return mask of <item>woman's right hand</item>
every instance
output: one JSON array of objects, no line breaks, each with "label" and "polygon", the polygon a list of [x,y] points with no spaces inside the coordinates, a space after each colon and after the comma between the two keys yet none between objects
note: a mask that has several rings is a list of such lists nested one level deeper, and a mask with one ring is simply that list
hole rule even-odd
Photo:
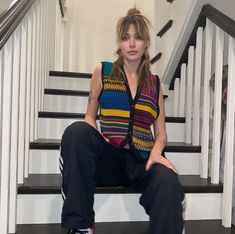
[{"label": "woman's right hand", "polygon": [[108,141],[109,143],[109,139],[107,138],[102,134],[101,134],[107,143]]}]

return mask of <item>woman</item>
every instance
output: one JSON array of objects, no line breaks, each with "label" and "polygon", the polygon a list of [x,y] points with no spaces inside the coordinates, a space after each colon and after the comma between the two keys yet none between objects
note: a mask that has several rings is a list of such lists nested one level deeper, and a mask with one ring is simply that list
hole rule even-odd
[{"label": "woman", "polygon": [[[150,42],[148,26],[149,22],[137,9],[130,9],[125,17],[121,18],[117,25],[117,42],[118,48],[116,52],[118,58],[114,63],[103,62],[97,66],[91,79],[90,92],[85,122],[77,122],[71,125],[66,129],[61,142],[61,153],[63,165],[62,178],[63,178],[62,187],[64,202],[62,214],[62,226],[68,228],[70,233],[94,233],[94,213],[93,209],[95,181],[104,185],[117,185],[131,183],[141,194],[140,203],[150,217],[150,225],[149,234],[182,234],[183,223],[182,218],[182,209],[183,191],[178,179],[176,170],[169,160],[162,155],[167,139],[163,96],[158,76],[151,75],[148,50]],[[96,119],[99,106],[100,108],[100,118],[101,134],[97,130]],[[149,127],[154,124],[155,141]]]}]

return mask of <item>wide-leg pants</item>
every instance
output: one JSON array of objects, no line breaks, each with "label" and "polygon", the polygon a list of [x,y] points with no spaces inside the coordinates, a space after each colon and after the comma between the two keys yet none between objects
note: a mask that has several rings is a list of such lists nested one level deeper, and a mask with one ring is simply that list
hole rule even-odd
[{"label": "wide-leg pants", "polygon": [[93,208],[95,187],[96,183],[107,185],[123,185],[129,183],[134,186],[140,194],[141,192],[140,203],[144,208],[150,219],[150,234],[181,234],[183,229],[182,208],[182,201],[184,197],[183,189],[176,173],[160,164],[153,164],[150,170],[146,171],[145,168],[146,161],[143,161],[130,150],[126,149],[117,149],[107,142],[97,130],[87,123],[83,122],[75,122],[66,129],[63,135],[61,145],[62,183],[62,193],[64,200],[62,211],[62,226],[68,228],[86,228],[91,226],[94,222],[94,212]]}]

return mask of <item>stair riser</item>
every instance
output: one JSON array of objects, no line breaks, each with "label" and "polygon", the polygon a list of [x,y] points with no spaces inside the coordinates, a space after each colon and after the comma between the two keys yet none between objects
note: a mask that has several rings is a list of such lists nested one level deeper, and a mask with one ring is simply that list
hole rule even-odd
[{"label": "stair riser", "polygon": [[[144,221],[148,220],[148,216],[145,213],[143,208],[139,204],[139,194],[95,194],[95,200],[94,209],[96,213],[96,222],[106,222],[129,221]],[[17,224],[29,224],[52,223],[60,223],[61,215],[62,200],[61,195],[18,195]],[[184,216],[186,221],[187,220],[221,219],[221,212],[222,194],[186,194],[186,210]]]},{"label": "stair riser", "polygon": [[88,97],[84,96],[71,96],[53,95],[45,95],[44,107],[43,111],[58,112],[62,112],[81,113],[86,113],[87,105],[88,101]]},{"label": "stair riser", "polygon": [[[39,138],[54,139],[61,139],[63,133],[67,126],[68,126],[74,122],[78,121],[82,121],[84,119],[64,119],[44,118],[39,118],[38,136]],[[168,136],[168,141],[171,142],[184,142],[185,127],[185,123],[166,123],[166,127]],[[99,128],[99,123],[97,120],[97,124]]]},{"label": "stair riser", "polygon": [[[60,173],[59,168],[59,158],[60,154],[59,150],[30,150],[29,172],[31,174],[55,174]],[[184,175],[199,175],[199,173],[200,153],[175,153],[167,152],[166,157],[170,159],[175,166],[179,173],[179,174]]]},{"label": "stair riser", "polygon": [[90,79],[82,78],[67,78],[61,77],[50,77],[48,83],[48,88],[59,89],[77,90],[88,91],[90,86]]},{"label": "stair riser", "polygon": [[[57,95],[45,94],[44,97],[44,111],[62,112],[81,113],[85,113],[86,111],[88,100],[88,96],[75,96]],[[172,101],[170,101],[166,99],[165,102],[165,108],[166,116],[172,116],[172,112],[173,108]]]}]

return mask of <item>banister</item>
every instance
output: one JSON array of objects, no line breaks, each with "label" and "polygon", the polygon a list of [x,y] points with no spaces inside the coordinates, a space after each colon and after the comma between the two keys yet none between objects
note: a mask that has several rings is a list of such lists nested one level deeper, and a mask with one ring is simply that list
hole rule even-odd
[{"label": "banister", "polygon": [[221,12],[215,8],[208,4],[204,6],[202,10],[202,14],[218,26],[231,36],[234,38],[235,38],[235,21]]},{"label": "banister", "polygon": [[190,37],[186,45],[182,55],[179,61],[173,76],[171,80],[169,89],[172,90],[174,89],[174,81],[178,76],[179,78],[181,65],[183,63],[187,63],[188,53],[188,48],[193,45],[194,47],[196,43],[196,32],[198,27],[205,27],[206,21],[207,18],[226,32],[234,38],[235,38],[235,21],[224,14],[209,4],[207,4],[203,6],[203,7],[196,22]]},{"label": "banister", "polygon": [[59,4],[62,18],[64,17],[64,9],[63,5],[62,0],[59,0]]},{"label": "banister", "polygon": [[19,0],[15,2],[11,7],[4,11],[2,13],[0,16],[0,51],[4,45],[12,34],[23,18],[31,7],[35,0]]}]

